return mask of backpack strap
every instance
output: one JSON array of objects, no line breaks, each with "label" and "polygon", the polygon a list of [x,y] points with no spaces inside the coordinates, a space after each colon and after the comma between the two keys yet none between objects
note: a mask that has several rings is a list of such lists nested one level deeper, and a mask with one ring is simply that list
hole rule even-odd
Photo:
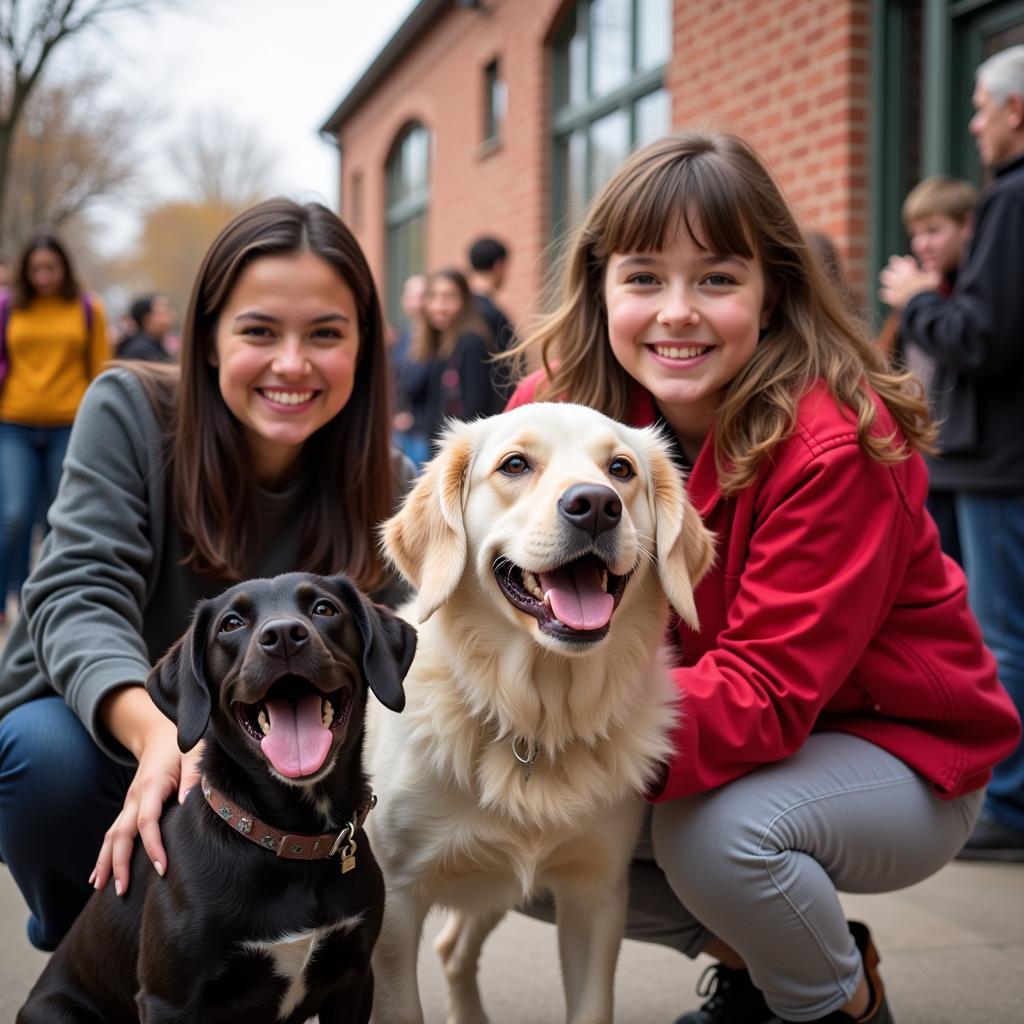
[{"label": "backpack strap", "polygon": [[10,294],[7,290],[0,293],[0,382],[6,376],[7,366],[7,347],[6,340],[7,330],[10,308]]},{"label": "backpack strap", "polygon": [[81,300],[85,321],[87,334],[91,335],[93,324],[93,307],[92,300],[88,292],[83,291],[81,294]]}]

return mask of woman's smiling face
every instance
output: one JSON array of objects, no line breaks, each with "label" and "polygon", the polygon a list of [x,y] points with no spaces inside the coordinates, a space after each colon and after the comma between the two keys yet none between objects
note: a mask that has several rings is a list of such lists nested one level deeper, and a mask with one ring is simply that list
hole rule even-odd
[{"label": "woman's smiling face", "polygon": [[343,410],[352,393],[359,349],[358,308],[350,286],[329,263],[308,250],[293,254],[258,257],[244,268],[218,317],[211,363],[217,368],[219,389],[228,409],[242,423],[253,457],[253,465],[261,482],[274,483],[292,466],[306,440]]}]

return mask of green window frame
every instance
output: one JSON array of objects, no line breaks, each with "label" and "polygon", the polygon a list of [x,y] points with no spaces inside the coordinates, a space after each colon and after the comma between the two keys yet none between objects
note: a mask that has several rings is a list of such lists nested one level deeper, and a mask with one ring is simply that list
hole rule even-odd
[{"label": "green window frame", "polygon": [[671,130],[671,104],[664,77],[671,58],[672,0],[580,0],[568,13],[553,42],[552,111],[552,235],[560,237],[577,222],[585,206],[632,149]]},{"label": "green window frame", "polygon": [[868,295],[877,312],[877,274],[891,254],[909,251],[900,213],[905,194],[923,177],[945,172],[983,185],[986,177],[979,165],[976,149],[967,127],[971,114],[975,69],[989,54],[1024,39],[1024,0],[872,0],[872,106],[871,219],[869,255]]},{"label": "green window frame", "polygon": [[396,138],[386,165],[386,200],[385,219],[386,241],[386,283],[385,312],[391,325],[402,324],[401,296],[403,283],[411,275],[425,272],[426,263],[426,236],[430,191],[431,137],[425,126],[418,122],[411,122],[404,127]]}]

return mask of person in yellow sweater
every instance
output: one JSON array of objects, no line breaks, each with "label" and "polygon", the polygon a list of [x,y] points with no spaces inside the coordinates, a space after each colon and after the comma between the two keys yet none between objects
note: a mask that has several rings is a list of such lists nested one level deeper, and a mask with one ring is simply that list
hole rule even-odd
[{"label": "person in yellow sweater", "polygon": [[110,356],[103,308],[98,299],[81,291],[65,247],[51,231],[39,230],[24,247],[17,263],[12,291],[0,299],[0,332],[6,369],[0,381],[0,623],[9,589],[19,589],[26,575],[37,499],[42,496],[47,508],[56,495],[71,425],[87,386]]}]

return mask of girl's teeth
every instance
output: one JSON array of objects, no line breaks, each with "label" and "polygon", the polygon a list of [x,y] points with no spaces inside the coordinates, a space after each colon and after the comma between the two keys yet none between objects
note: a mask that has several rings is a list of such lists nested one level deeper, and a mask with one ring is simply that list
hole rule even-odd
[{"label": "girl's teeth", "polygon": [[261,709],[257,719],[259,727],[265,736],[270,733],[271,729],[270,723],[265,709]]},{"label": "girl's teeth", "polygon": [[279,404],[290,405],[296,405],[304,403],[310,400],[313,396],[313,391],[294,392],[280,391],[264,390],[264,393],[267,398]]},{"label": "girl's teeth", "polygon": [[334,715],[334,711],[333,706],[330,701],[324,700],[322,707],[322,719],[325,727],[329,727],[333,721]]},{"label": "girl's teeth", "polygon": [[656,353],[663,358],[682,359],[695,358],[708,350],[703,346],[690,346],[682,347],[657,345],[655,348]]}]

